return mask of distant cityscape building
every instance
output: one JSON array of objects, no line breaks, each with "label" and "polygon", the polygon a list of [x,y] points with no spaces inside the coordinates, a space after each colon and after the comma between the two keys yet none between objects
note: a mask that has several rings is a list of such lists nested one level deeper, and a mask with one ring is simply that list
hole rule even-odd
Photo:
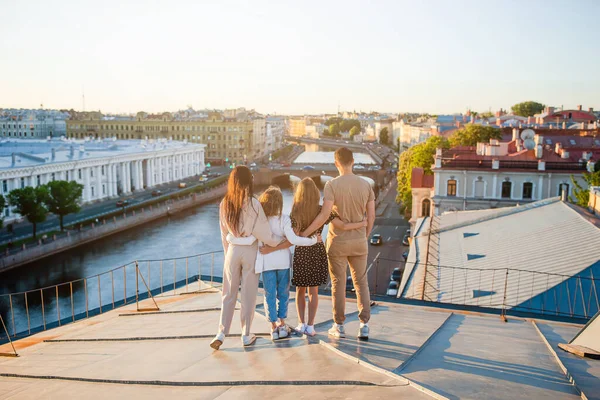
[{"label": "distant cityscape building", "polygon": [[[71,119],[67,121],[67,137],[72,138],[83,139],[88,137],[103,139],[107,138],[128,139],[170,139],[195,143],[206,144],[206,160],[215,163],[221,163],[226,160],[230,162],[241,163],[257,159],[264,156],[266,152],[274,150],[283,143],[279,139],[273,140],[269,148],[265,121],[254,124],[254,119],[265,119],[253,111],[247,111],[235,110],[236,117],[227,117],[222,113],[215,111],[195,111],[191,109],[175,113],[149,114],[139,111],[135,117],[123,116],[105,116],[98,112],[78,113]],[[227,115],[233,115],[234,111],[229,111]],[[261,131],[254,132],[255,126]]]},{"label": "distant cityscape building", "polygon": [[[82,201],[85,203],[118,196],[200,174],[205,170],[204,145],[170,141],[165,139],[145,141],[133,140],[44,140],[5,139],[0,142],[0,192],[5,196],[14,189],[30,186],[34,187],[56,180],[76,181],[84,185]],[[18,218],[7,207],[4,211],[7,222]]]},{"label": "distant cityscape building", "polygon": [[36,138],[57,137],[66,135],[66,120],[70,114],[56,110],[30,109],[0,109],[0,135],[3,137],[26,138]]},{"label": "distant cityscape building", "polygon": [[300,137],[306,135],[306,117],[289,117],[287,120],[287,124],[288,134],[293,137]]},{"label": "distant cityscape building", "polygon": [[413,200],[412,217],[410,221],[413,226],[418,218],[430,215],[438,215],[450,211],[487,209],[517,205],[562,195],[571,196],[573,191],[571,176],[583,187],[588,188],[581,174],[594,170],[595,164],[600,158],[600,139],[598,130],[579,131],[550,129],[524,130],[514,129],[504,129],[504,137],[502,141],[492,140],[488,143],[480,143],[475,147],[459,147],[446,150],[438,149],[434,162],[432,177],[424,176],[422,169],[413,170],[413,178],[411,184],[413,188]]}]

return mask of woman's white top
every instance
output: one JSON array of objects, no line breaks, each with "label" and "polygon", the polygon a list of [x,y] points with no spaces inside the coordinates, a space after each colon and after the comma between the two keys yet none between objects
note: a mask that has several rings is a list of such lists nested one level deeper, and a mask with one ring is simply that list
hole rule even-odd
[{"label": "woman's white top", "polygon": [[[308,238],[297,236],[294,231],[291,225],[291,218],[287,215],[283,214],[280,216],[267,217],[273,236],[278,236],[282,242],[285,238],[294,245],[305,246],[310,246],[317,243],[317,239],[313,237]],[[265,255],[258,252],[255,267],[255,271],[257,274],[265,271],[283,269],[289,269],[291,266],[291,253],[289,249],[281,249]],[[242,237],[238,237],[228,234],[226,239],[230,244],[237,245],[252,245],[256,240],[255,236]],[[258,245],[263,245],[260,241]]]}]

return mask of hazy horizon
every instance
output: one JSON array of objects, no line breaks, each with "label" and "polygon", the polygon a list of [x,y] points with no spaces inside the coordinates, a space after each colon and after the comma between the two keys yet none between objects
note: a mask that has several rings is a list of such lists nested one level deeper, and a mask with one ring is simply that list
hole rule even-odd
[{"label": "hazy horizon", "polygon": [[297,2],[169,1],[78,2],[65,0],[54,2],[21,2],[0,0],[4,18],[1,25],[0,108],[31,108],[82,109],[82,95],[85,91],[85,109],[113,113],[158,112],[185,109],[189,104],[196,109],[221,109],[243,107],[267,114],[315,114],[348,111],[459,113],[469,108],[478,112],[506,108],[521,101],[534,100],[548,105],[599,109],[600,78],[596,68],[600,63],[596,45],[600,30],[594,16],[600,15],[600,1],[580,0],[567,3],[556,0],[506,1],[376,1],[371,4],[357,1]]}]

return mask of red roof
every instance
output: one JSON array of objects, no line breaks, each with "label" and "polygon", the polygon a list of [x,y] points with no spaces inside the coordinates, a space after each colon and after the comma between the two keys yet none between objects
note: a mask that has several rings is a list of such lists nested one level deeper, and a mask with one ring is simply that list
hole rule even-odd
[{"label": "red roof", "polygon": [[411,188],[434,188],[434,179],[433,175],[427,175],[422,168],[416,167],[418,168],[413,168],[412,172],[411,181]]}]

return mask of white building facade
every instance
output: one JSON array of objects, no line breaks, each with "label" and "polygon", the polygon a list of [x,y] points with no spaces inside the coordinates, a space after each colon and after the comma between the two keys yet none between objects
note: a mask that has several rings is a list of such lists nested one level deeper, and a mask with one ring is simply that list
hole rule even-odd
[{"label": "white building facade", "polygon": [[0,136],[8,138],[36,138],[57,137],[66,136],[66,121],[68,114],[55,110],[5,110],[0,113]]},{"label": "white building facade", "polygon": [[[129,194],[163,184],[202,174],[205,168],[204,159],[204,145],[181,142],[161,143],[144,143],[140,141],[109,141],[99,142],[69,141],[35,141],[34,151],[39,150],[34,154],[28,154],[18,151],[21,143],[9,142],[2,143],[3,151],[0,157],[0,193],[5,196],[16,188],[36,187],[54,180],[62,180],[75,181],[83,185],[82,203],[87,203]],[[6,208],[4,214],[7,222],[21,218]],[[7,155],[7,149],[13,151]]]}]

